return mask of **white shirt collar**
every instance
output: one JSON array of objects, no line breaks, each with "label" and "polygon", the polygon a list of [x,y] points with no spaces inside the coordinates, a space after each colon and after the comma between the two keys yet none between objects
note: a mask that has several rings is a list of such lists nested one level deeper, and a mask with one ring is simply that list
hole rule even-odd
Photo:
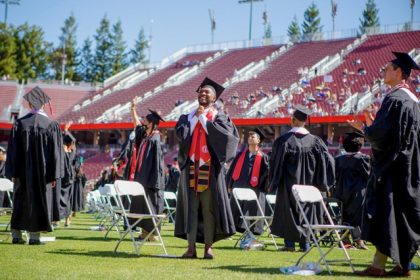
[{"label": "white shirt collar", "polygon": [[306,135],[310,133],[306,128],[302,127],[294,127],[290,130],[289,131],[289,132],[297,134],[301,134]]}]

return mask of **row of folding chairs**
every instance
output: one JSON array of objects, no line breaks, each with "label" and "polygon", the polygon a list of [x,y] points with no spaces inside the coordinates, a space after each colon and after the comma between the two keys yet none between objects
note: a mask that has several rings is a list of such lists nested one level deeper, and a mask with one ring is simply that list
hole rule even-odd
[{"label": "row of folding chairs", "polygon": [[[116,252],[124,239],[129,236],[134,248],[136,254],[139,255],[141,247],[145,245],[156,245],[162,248],[165,256],[168,255],[160,232],[159,227],[167,216],[163,214],[154,214],[146,195],[144,188],[140,183],[131,181],[118,180],[111,184],[107,184],[101,187],[94,193],[89,196],[91,208],[96,210],[95,217],[99,222],[99,227],[104,227],[107,231],[104,238],[106,238],[111,230],[115,228],[119,235],[119,239],[113,251]],[[129,213],[131,200],[130,196],[143,196],[148,213]],[[140,222],[148,219],[152,220],[154,229],[143,239],[136,239],[135,236],[137,227]],[[157,237],[157,242],[145,243],[153,235]]]}]

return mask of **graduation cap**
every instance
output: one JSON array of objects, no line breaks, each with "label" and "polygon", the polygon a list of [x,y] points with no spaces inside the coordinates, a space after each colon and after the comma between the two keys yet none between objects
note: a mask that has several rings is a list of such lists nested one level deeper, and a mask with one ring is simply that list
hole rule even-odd
[{"label": "graduation cap", "polygon": [[76,143],[76,139],[75,138],[71,133],[68,132],[64,135],[63,140],[64,144],[68,145],[74,143]]},{"label": "graduation cap", "polygon": [[293,114],[294,117],[298,120],[304,122],[305,122],[310,119],[309,118],[312,113],[310,109],[301,105],[297,105],[295,110]]},{"label": "graduation cap", "polygon": [[208,88],[212,89],[215,93],[216,97],[217,100],[219,97],[225,89],[224,87],[212,80],[207,77],[206,77],[200,85],[196,91],[198,94],[202,88]]},{"label": "graduation cap", "polygon": [[[50,103],[51,98],[44,92],[42,90],[40,87],[36,86],[23,97],[26,101],[30,103],[34,109],[39,110],[45,104]],[[52,115],[52,109],[50,104],[50,111]]]},{"label": "graduation cap", "polygon": [[401,68],[404,73],[408,76],[410,75],[412,69],[420,70],[420,68],[417,64],[407,53],[397,52],[392,52],[396,57],[397,58],[391,61],[391,62]]},{"label": "graduation cap", "polygon": [[260,129],[256,128],[255,129],[248,132],[248,134],[257,134],[260,140],[260,144],[258,145],[261,145],[265,139],[266,138],[265,135]]},{"label": "graduation cap", "polygon": [[146,119],[150,122],[156,125],[159,125],[159,122],[164,120],[156,111],[149,109],[148,109],[150,113],[146,115]]},{"label": "graduation cap", "polygon": [[356,138],[363,138],[365,137],[363,133],[360,131],[353,131],[351,132],[345,133],[347,138],[348,137],[349,137],[353,139]]}]

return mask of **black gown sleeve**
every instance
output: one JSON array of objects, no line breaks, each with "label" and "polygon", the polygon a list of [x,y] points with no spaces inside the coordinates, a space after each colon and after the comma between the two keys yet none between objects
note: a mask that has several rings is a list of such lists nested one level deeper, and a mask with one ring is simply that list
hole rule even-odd
[{"label": "black gown sleeve", "polygon": [[208,130],[207,144],[212,157],[215,156],[216,158],[215,162],[219,163],[221,165],[226,162],[230,161],[235,157],[237,148],[239,141],[239,137],[238,132],[236,127],[233,123],[228,116],[221,112],[219,112],[215,117],[214,121],[207,121],[207,132]]}]

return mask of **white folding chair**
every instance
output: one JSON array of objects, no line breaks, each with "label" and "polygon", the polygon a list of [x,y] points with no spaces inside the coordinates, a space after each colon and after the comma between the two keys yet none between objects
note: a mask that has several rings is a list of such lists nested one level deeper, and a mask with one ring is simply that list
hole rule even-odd
[{"label": "white folding chair", "polygon": [[[162,222],[166,215],[162,214],[153,214],[143,186],[139,182],[131,181],[118,180],[114,182],[114,185],[118,200],[121,206],[123,204],[121,198],[122,195],[143,196],[149,213],[129,213],[122,206],[121,212],[126,224],[127,228],[125,232],[121,235],[119,240],[114,250],[116,253],[120,244],[124,239],[127,234],[130,234],[131,239],[136,253],[139,257],[139,250],[145,243],[154,232],[158,238],[158,242],[147,243],[147,245],[157,245],[162,247],[165,256],[168,256],[159,228],[159,226]],[[149,232],[145,238],[138,242],[136,241],[134,236],[133,231],[139,223],[141,221],[145,219],[151,219],[154,226],[153,230]],[[130,219],[135,219],[135,223],[130,223]]]},{"label": "white folding chair", "polygon": [[[175,218],[176,206],[177,198],[176,194],[177,193],[164,191],[164,208],[167,212],[167,217],[168,215],[169,220],[175,223]],[[175,206],[171,206],[170,202],[173,201],[175,202]]]},{"label": "white folding chair", "polygon": [[[301,185],[292,185],[292,192],[296,200],[300,214],[303,218],[304,223],[302,226],[306,228],[313,242],[311,246],[299,259],[296,264],[297,266],[307,254],[315,247],[317,248],[320,255],[319,263],[323,262],[330,275],[332,273],[325,257],[336,247],[340,246],[345,256],[345,260],[327,260],[330,262],[344,261],[348,262],[353,272],[354,270],[351,260],[345,247],[342,241],[348,236],[353,227],[340,225],[335,225],[330,215],[319,190],[315,186]],[[328,223],[322,224],[311,224],[306,216],[303,203],[311,204],[314,203],[319,203],[321,206],[327,219]],[[325,238],[329,237],[331,233],[336,236],[326,252],[323,252],[320,246],[320,242]],[[339,231],[344,231],[341,236]]]},{"label": "white folding chair", "polygon": [[266,197],[266,201],[268,205],[271,212],[271,216],[275,215],[274,214],[274,210],[273,205],[275,205],[276,201],[276,195],[272,194],[267,194]]},{"label": "white folding chair", "polygon": [[[265,224],[265,229],[269,234],[276,249],[278,249],[278,247],[274,237],[270,231],[270,225],[272,221],[272,216],[265,216],[256,194],[252,189],[246,188],[234,188],[232,192],[235,201],[240,213],[240,218],[242,218],[245,226],[245,230],[240,237],[236,242],[234,246],[235,248],[240,241],[245,238],[248,233],[252,234],[251,229],[257,222],[261,221]],[[241,205],[240,201],[255,201],[258,211],[261,215],[253,216],[249,216],[245,215]]]}]

